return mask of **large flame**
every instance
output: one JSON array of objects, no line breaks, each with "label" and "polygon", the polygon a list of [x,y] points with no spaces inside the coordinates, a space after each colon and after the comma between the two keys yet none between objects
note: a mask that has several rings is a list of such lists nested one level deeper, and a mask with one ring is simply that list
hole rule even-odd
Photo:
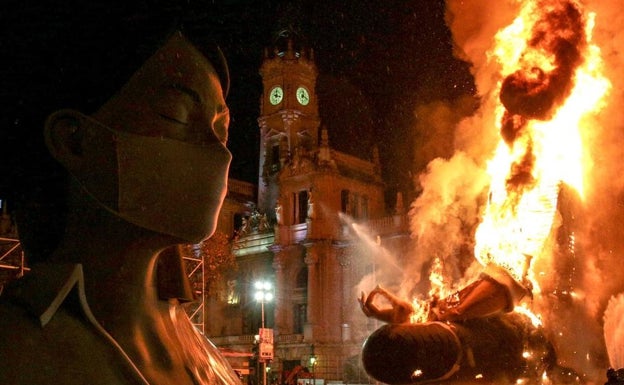
[{"label": "large flame", "polygon": [[600,49],[592,43],[593,13],[584,14],[580,4],[574,1],[562,0],[525,1],[519,15],[514,22],[497,33],[495,47],[488,54],[488,59],[500,67],[500,78],[495,91],[499,96],[500,102],[495,112],[502,138],[487,168],[491,181],[487,205],[481,222],[476,232],[475,256],[482,265],[494,264],[504,268],[519,282],[527,278],[535,281],[530,267],[534,258],[547,258],[550,254],[545,245],[556,218],[557,200],[561,183],[572,186],[582,198],[584,167],[583,130],[592,129],[584,123],[584,117],[600,109],[602,100],[610,85],[601,72]]},{"label": "large flame", "polygon": [[[617,71],[623,61],[620,52],[624,37],[614,20],[621,20],[622,4],[571,0],[509,0],[500,2],[447,0],[447,23],[452,32],[457,56],[470,62],[480,102],[479,110],[457,123],[454,140],[455,152],[450,159],[436,158],[416,180],[423,192],[411,205],[411,229],[415,244],[412,270],[417,278],[424,268],[429,269],[428,286],[404,283],[405,291],[430,287],[429,300],[414,299],[414,323],[427,320],[428,307],[438,298],[445,298],[475,279],[483,266],[498,265],[519,282],[533,287],[534,300],[515,310],[530,316],[532,321],[546,330],[560,364],[590,376],[602,368],[602,341],[597,340],[595,315],[600,312],[599,295],[591,291],[606,292],[616,285],[597,289],[596,281],[605,280],[604,269],[608,265],[618,278],[622,274],[613,261],[601,266],[601,260],[620,258],[621,250],[618,228],[621,223],[621,211],[614,204],[621,203],[621,148],[615,149],[621,134],[621,93],[609,93],[612,84],[603,74],[607,72],[619,90]],[[466,249],[472,249],[478,263],[466,264]],[[575,251],[577,235],[583,250]],[[483,189],[490,189],[484,206]],[[423,111],[433,110],[433,106],[424,106]],[[583,217],[572,218],[575,212]]]}]

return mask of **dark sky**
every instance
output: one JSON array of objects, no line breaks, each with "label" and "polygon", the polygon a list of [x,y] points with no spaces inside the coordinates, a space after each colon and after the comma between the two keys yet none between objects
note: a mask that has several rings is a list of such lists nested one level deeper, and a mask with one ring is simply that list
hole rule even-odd
[{"label": "dark sky", "polygon": [[[256,183],[258,170],[259,103],[262,90],[259,70],[264,49],[272,45],[279,31],[286,29],[293,30],[303,42],[314,49],[319,73],[318,91],[321,117],[328,128],[332,146],[347,153],[370,154],[372,143],[379,143],[384,177],[390,187],[410,184],[408,173],[413,153],[414,110],[417,105],[436,100],[449,100],[472,91],[473,85],[466,65],[453,59],[449,33],[444,22],[444,2],[440,0],[305,0],[289,1],[225,0],[144,0],[149,6],[168,10],[189,7],[208,35],[214,36],[228,58],[232,79],[228,101],[232,114],[229,146],[234,155],[231,177]],[[51,0],[43,5],[37,0],[5,0],[0,11],[0,47],[2,56],[0,97],[2,133],[9,139],[0,138],[2,152],[13,155],[8,164],[5,156],[0,163],[2,172],[22,167],[29,153],[30,142],[41,123],[33,117],[43,109],[42,104],[62,103],[47,96],[48,87],[55,92],[56,77],[64,77],[72,83],[74,94],[89,96],[91,89],[117,84],[101,75],[135,63],[126,63],[125,56],[132,48],[131,36],[142,36],[149,32],[136,33],[139,28],[158,30],[158,21],[147,27],[120,24],[112,27],[108,20],[99,20],[102,13],[115,14],[117,9],[107,2],[89,1],[90,16],[102,26],[87,21],[77,11],[85,6],[84,0]],[[62,71],[52,74],[48,69],[64,59],[57,48],[67,40],[89,35],[77,44],[78,59],[65,60]],[[91,40],[102,27],[120,34],[98,42]],[[106,58],[88,52],[111,51]],[[29,119],[35,123],[24,124]]]}]

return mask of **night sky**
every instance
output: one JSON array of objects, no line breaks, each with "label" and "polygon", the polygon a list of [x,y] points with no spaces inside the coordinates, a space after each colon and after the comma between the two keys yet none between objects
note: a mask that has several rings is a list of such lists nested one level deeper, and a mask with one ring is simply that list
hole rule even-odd
[{"label": "night sky", "polygon": [[[323,0],[274,1],[230,0],[218,1],[162,0],[145,2],[151,6],[170,9],[188,8],[203,24],[207,34],[215,37],[228,59],[232,80],[228,103],[231,109],[230,148],[234,156],[230,177],[257,183],[259,145],[259,129],[257,123],[262,88],[259,72],[264,49],[272,45],[280,31],[289,30],[304,44],[314,49],[319,75],[317,90],[321,119],[328,130],[332,147],[348,153],[366,156],[372,154],[372,144],[379,143],[384,177],[391,191],[410,185],[410,170],[414,152],[415,107],[437,100],[449,101],[473,92],[474,86],[466,64],[453,59],[450,34],[444,22],[444,2],[440,0],[351,0],[345,1]],[[44,27],[33,27],[33,31],[27,30],[31,17],[55,11],[61,20],[83,5],[82,1],[65,0],[57,2],[57,9],[40,11],[38,1],[18,1],[6,0],[0,15],[3,32],[10,38],[8,44],[0,43],[0,48],[5,49],[0,74],[9,86],[0,90],[2,109],[2,134],[9,134],[9,140],[0,140],[7,144],[28,137],[15,122],[30,115],[29,110],[46,101],[40,84],[50,81],[50,75],[44,73],[48,64],[45,56],[28,56],[41,47],[54,56],[54,44],[47,41],[58,37]],[[13,95],[27,93],[36,96],[31,106],[23,103]],[[110,70],[99,60],[91,78]],[[65,70],[65,76],[92,64],[76,61],[74,69]],[[88,4],[98,12],[110,12],[110,4],[99,5]],[[82,49],[96,49],[100,44],[85,42]],[[3,168],[16,168],[5,156]],[[121,33],[117,41],[122,42],[130,35]],[[121,48],[110,57],[124,56]],[[85,93],[92,86],[85,82]],[[9,145],[8,152],[14,151],[15,146]],[[42,76],[30,75],[40,70]],[[27,80],[14,80],[24,75]],[[109,65],[119,66],[119,60]],[[79,26],[71,34],[79,33]]]}]

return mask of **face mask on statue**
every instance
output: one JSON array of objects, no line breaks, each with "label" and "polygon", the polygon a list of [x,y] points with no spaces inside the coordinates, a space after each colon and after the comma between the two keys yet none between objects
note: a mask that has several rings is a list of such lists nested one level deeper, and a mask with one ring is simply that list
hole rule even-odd
[{"label": "face mask on statue", "polygon": [[79,112],[90,135],[104,138],[112,136],[116,149],[118,175],[117,182],[118,198],[115,207],[98,197],[99,185],[91,180],[87,184],[78,176],[73,174],[85,190],[109,211],[136,225],[159,233],[171,235],[192,243],[196,243],[213,234],[216,226],[217,216],[226,193],[227,174],[232,155],[223,144],[218,141],[203,145],[189,143],[169,138],[144,136],[115,130]]}]

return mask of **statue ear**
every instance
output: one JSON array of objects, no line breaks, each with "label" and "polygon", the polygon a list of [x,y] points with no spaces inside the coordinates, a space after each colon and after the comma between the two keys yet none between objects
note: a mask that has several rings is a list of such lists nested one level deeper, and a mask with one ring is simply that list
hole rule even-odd
[{"label": "statue ear", "polygon": [[87,116],[76,110],[60,110],[50,115],[46,122],[44,131],[46,144],[52,156],[68,170],[91,195],[101,202],[109,207],[115,207],[118,197],[116,144],[111,132],[97,125]]},{"label": "statue ear", "polygon": [[44,129],[45,142],[48,149],[54,158],[69,170],[74,172],[79,171],[84,160],[85,140],[85,132],[84,117],[80,112],[73,110],[60,110],[53,113],[47,118]]}]

